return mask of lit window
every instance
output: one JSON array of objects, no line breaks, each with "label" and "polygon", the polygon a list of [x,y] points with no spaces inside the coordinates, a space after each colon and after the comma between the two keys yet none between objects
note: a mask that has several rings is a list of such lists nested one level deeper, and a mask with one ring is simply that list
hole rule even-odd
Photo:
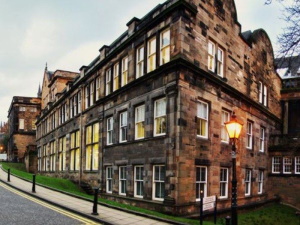
[{"label": "lit window", "polygon": [[119,194],[122,195],[126,195],[126,183],[127,183],[126,181],[127,177],[126,170],[126,166],[122,166],[120,167],[119,168]]},{"label": "lit window", "polygon": [[148,41],[148,56],[147,71],[150,72],[156,69],[156,38],[154,38]]},{"label": "lit window", "polygon": [[165,98],[155,101],[154,110],[154,136],[162,135],[166,134],[166,98]]},{"label": "lit window", "polygon": [[281,159],[281,157],[273,157],[272,160],[272,173],[280,173]]},{"label": "lit window", "polygon": [[214,72],[215,70],[215,44],[213,42],[209,41],[208,44],[208,68],[209,70]]},{"label": "lit window", "polygon": [[165,188],[165,166],[161,165],[154,165],[153,168],[153,199],[156,200],[162,201],[164,200]]},{"label": "lit window", "polygon": [[128,57],[126,57],[122,59],[122,74],[121,85],[122,87],[128,83]]},{"label": "lit window", "polygon": [[201,137],[208,138],[208,104],[203,102],[198,102],[197,105],[197,135]]},{"label": "lit window", "polygon": [[252,149],[253,143],[253,133],[252,135],[253,131],[252,132],[253,128],[253,123],[249,121],[247,121],[247,137],[246,148],[248,149]]},{"label": "lit window", "polygon": [[203,166],[197,166],[196,169],[196,201],[200,201],[201,193],[202,192],[204,197],[208,196],[207,195],[207,167]]},{"label": "lit window", "polygon": [[134,197],[143,198],[144,192],[144,167],[142,166],[135,166],[134,169]]},{"label": "lit window", "polygon": [[283,173],[288,174],[290,174],[292,171],[292,158],[290,157],[284,157],[283,160]]},{"label": "lit window", "polygon": [[106,192],[108,193],[112,193],[112,189],[113,181],[112,183],[113,175],[113,168],[111,167],[106,167]]},{"label": "lit window", "polygon": [[259,170],[258,175],[258,194],[262,194],[263,192],[263,187],[264,173],[262,170]]},{"label": "lit window", "polygon": [[59,151],[58,149],[59,155],[59,170],[62,171],[66,170],[66,137],[61,137],[63,138],[59,138]]},{"label": "lit window", "polygon": [[145,105],[140,105],[142,106],[136,107],[135,112],[135,139],[140,139],[144,138],[145,134],[144,126],[145,118]]},{"label": "lit window", "polygon": [[106,88],[105,92],[107,96],[108,95],[111,93],[111,88],[110,90],[111,86],[111,69],[108,69],[106,72]]},{"label": "lit window", "polygon": [[137,62],[136,67],[136,78],[138,78],[144,75],[144,46],[142,46],[138,48],[137,51],[136,56],[137,54],[136,59]]},{"label": "lit window", "polygon": [[120,142],[126,142],[127,140],[127,111],[125,112],[120,113]]},{"label": "lit window", "polygon": [[296,157],[295,158],[295,172],[296,174],[300,174],[300,156]]},{"label": "lit window", "polygon": [[261,127],[260,129],[260,133],[259,146],[259,150],[260,152],[264,152],[265,148],[265,128]]},{"label": "lit window", "polygon": [[107,117],[107,145],[111,145],[113,142],[112,143],[113,128],[113,117],[109,117],[108,119]]},{"label": "lit window", "polygon": [[170,61],[170,31],[169,29],[161,33],[161,42],[160,40],[161,46],[160,63],[160,65],[162,65]]},{"label": "lit window", "polygon": [[95,123],[95,124],[87,126],[86,129],[86,170],[91,170],[89,171],[98,170],[98,157],[99,143],[98,145],[99,139],[99,123]]},{"label": "lit window", "polygon": [[220,198],[227,198],[228,196],[228,168],[221,168],[220,171]]},{"label": "lit window", "polygon": [[71,141],[70,150],[70,170],[73,171],[77,171],[79,170],[80,162],[80,132],[78,131],[71,133],[71,138],[70,143]]},{"label": "lit window", "polygon": [[57,142],[53,141],[51,142],[50,143],[50,171],[54,172],[56,168],[56,143]]},{"label": "lit window", "polygon": [[221,141],[224,142],[228,143],[229,141],[229,136],[225,126],[225,122],[228,122],[230,119],[230,113],[227,111],[222,110],[222,116],[221,120],[222,118],[221,127]]},{"label": "lit window", "polygon": [[251,177],[252,171],[250,169],[246,169],[245,172],[245,195],[248,196],[251,194]]},{"label": "lit window", "polygon": [[119,90],[119,65],[117,62],[114,66],[113,73],[113,91],[117,90],[118,88]]}]

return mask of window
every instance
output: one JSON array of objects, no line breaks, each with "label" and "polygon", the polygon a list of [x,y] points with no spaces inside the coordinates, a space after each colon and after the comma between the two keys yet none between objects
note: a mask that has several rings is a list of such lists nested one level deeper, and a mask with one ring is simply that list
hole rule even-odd
[{"label": "window", "polygon": [[95,123],[95,124],[87,126],[86,129],[86,170],[94,171],[92,170],[98,170],[98,152],[99,146],[98,148],[99,136],[99,123]]},{"label": "window", "polygon": [[138,78],[144,75],[144,46],[142,46],[137,49],[136,58],[136,78]]},{"label": "window", "polygon": [[280,166],[281,157],[273,157],[272,160],[272,173],[280,173],[280,168],[281,164]]},{"label": "window", "polygon": [[202,192],[204,197],[208,196],[207,195],[207,167],[203,166],[197,166],[196,169],[196,201],[200,201],[201,193]]},{"label": "window", "polygon": [[161,47],[160,52],[161,50],[160,57],[160,65],[162,65],[170,61],[170,31],[169,29],[161,33],[161,39],[160,44],[161,42]]},{"label": "window", "polygon": [[246,148],[248,149],[252,149],[253,143],[253,123],[249,121],[247,121],[247,135]]},{"label": "window", "polygon": [[80,132],[78,129],[78,131],[71,133],[70,147],[70,170],[73,171],[78,171],[80,166]]},{"label": "window", "polygon": [[208,104],[203,102],[198,102],[197,105],[197,135],[201,137],[208,138]]},{"label": "window", "polygon": [[154,107],[154,136],[165,135],[166,133],[166,98],[164,98],[156,101],[155,100]]},{"label": "window", "polygon": [[145,105],[140,105],[142,106],[136,107],[135,112],[135,139],[140,139],[144,138],[145,134],[144,126],[145,118]]},{"label": "window", "polygon": [[250,169],[246,169],[245,172],[245,196],[249,196],[251,193],[251,177],[252,171]]},{"label": "window", "polygon": [[218,76],[223,77],[223,71],[224,71],[223,67],[224,63],[223,64],[224,58],[224,54],[222,49],[218,48],[217,57],[217,75],[220,75]]},{"label": "window", "polygon": [[19,129],[22,130],[20,129],[24,130],[24,119],[19,119]]},{"label": "window", "polygon": [[24,107],[20,106],[19,109],[19,111],[26,111],[26,107]]},{"label": "window", "polygon": [[143,198],[144,192],[144,182],[143,178],[144,174],[144,167],[142,166],[135,166],[134,169],[134,197]]},{"label": "window", "polygon": [[37,152],[38,150],[38,171],[42,171],[42,152],[41,147],[38,147]]},{"label": "window", "polygon": [[88,84],[85,88],[85,109],[87,109],[90,105],[90,88]]},{"label": "window", "polygon": [[[216,47],[216,44],[211,41],[209,41],[208,44],[208,69],[213,72],[216,73],[217,73],[218,76],[223,77],[224,73],[224,52],[220,47]],[[215,64],[216,62],[216,66]]]},{"label": "window", "polygon": [[292,158],[290,157],[283,157],[283,173],[288,174],[290,174],[292,171]]},{"label": "window", "polygon": [[259,103],[263,104],[264,106],[268,106],[268,90],[266,85],[265,85],[260,81],[259,80],[258,87],[259,99]]},{"label": "window", "polygon": [[215,44],[213,42],[209,41],[208,44],[208,68],[209,70],[214,72],[215,70]]},{"label": "window", "polygon": [[295,158],[295,172],[296,174],[300,174],[300,156],[296,157]]},{"label": "window", "polygon": [[78,106],[77,104],[78,109],[78,113],[81,113],[81,92],[78,92]]},{"label": "window", "polygon": [[120,113],[120,137],[119,141],[122,142],[126,142],[127,140],[127,111]]},{"label": "window", "polygon": [[59,138],[59,148],[58,152],[59,162],[59,171],[63,171],[66,170],[66,137],[61,137],[63,138]]},{"label": "window", "polygon": [[50,171],[54,172],[56,168],[56,143],[57,142],[53,141],[51,142],[50,143]]},{"label": "window", "polygon": [[221,168],[220,171],[220,198],[227,198],[228,196],[228,168]]},{"label": "window", "polygon": [[113,182],[112,184],[113,174],[113,167],[109,166],[111,167],[106,167],[106,192],[108,193],[112,193],[112,188]]},{"label": "window", "polygon": [[126,57],[122,59],[122,74],[121,85],[122,87],[128,83],[128,57]]},{"label": "window", "polygon": [[30,112],[37,112],[37,109],[35,107],[31,107],[30,110]]},{"label": "window", "polygon": [[111,69],[108,69],[106,72],[106,88],[105,92],[107,96],[108,95],[111,93]]},{"label": "window", "polygon": [[108,119],[107,117],[107,145],[109,145],[113,144],[112,138],[113,134],[113,117],[109,117]]},{"label": "window", "polygon": [[156,69],[156,38],[154,38],[148,41],[148,58],[147,67],[147,71],[150,72]]},{"label": "window", "polygon": [[100,81],[100,77],[99,75],[96,79],[96,101],[100,99],[100,94],[101,94],[100,90],[101,92],[100,86],[101,88],[100,84],[101,85]]},{"label": "window", "polygon": [[165,192],[165,166],[161,165],[154,165],[153,168],[153,198],[154,200],[158,200],[163,201]]},{"label": "window", "polygon": [[259,150],[260,152],[264,152],[265,148],[265,128],[261,127],[260,128],[260,133],[259,146]]},{"label": "window", "polygon": [[263,192],[263,187],[264,173],[262,170],[259,170],[258,175],[258,194],[262,194]]},{"label": "window", "polygon": [[221,126],[221,141],[224,142],[229,143],[229,136],[225,126],[225,122],[228,122],[230,119],[230,113],[228,111],[222,110],[222,114],[221,117],[222,115],[221,121],[222,119]]},{"label": "window", "polygon": [[94,94],[95,84],[93,80],[90,84],[90,99],[89,104],[91,107],[94,103],[94,96],[95,92]]},{"label": "window", "polygon": [[119,90],[119,63],[117,63],[114,65],[113,74],[113,91],[117,90],[118,88]]},{"label": "window", "polygon": [[33,120],[32,123],[32,130],[36,130],[36,120]]},{"label": "window", "polygon": [[127,177],[126,170],[126,166],[122,166],[120,167],[119,168],[119,194],[122,195],[126,195],[126,181]]},{"label": "window", "polygon": [[43,164],[42,171],[47,171],[48,166],[47,165],[47,145],[44,145],[43,148],[43,153],[42,157],[44,158],[42,158]]}]

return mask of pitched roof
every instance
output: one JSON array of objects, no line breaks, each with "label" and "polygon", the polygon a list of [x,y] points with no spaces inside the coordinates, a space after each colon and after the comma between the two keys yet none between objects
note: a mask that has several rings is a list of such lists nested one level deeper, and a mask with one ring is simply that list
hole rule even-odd
[{"label": "pitched roof", "polygon": [[277,68],[277,72],[283,79],[287,78],[300,77],[300,55],[296,56],[293,56],[289,57],[279,58],[275,59],[275,64]]}]

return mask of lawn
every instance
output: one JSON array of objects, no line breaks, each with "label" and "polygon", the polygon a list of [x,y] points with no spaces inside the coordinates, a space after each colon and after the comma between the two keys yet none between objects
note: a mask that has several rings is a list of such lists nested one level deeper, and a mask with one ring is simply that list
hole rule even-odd
[{"label": "lawn", "polygon": [[[290,207],[280,204],[273,204],[245,213],[239,213],[238,218],[239,225],[280,225],[284,224],[289,225],[300,225],[300,218],[295,215],[296,210]],[[66,179],[56,178],[38,175],[36,177],[36,182],[43,185],[59,190],[80,196],[87,199],[92,200],[94,196],[88,195],[85,193],[77,186],[71,181]],[[104,199],[99,199],[99,202],[107,204],[113,206],[117,207],[131,210],[151,215],[158,217],[164,218],[187,224],[199,225],[199,220],[187,219],[188,218],[170,216],[161,213],[127,205]],[[25,179],[32,181],[33,174],[27,173],[24,164],[16,163],[1,163],[4,170],[7,171],[8,168],[10,168],[12,174],[16,175]],[[217,225],[225,225],[225,219],[221,218],[217,220]],[[210,221],[204,221],[203,225],[213,225],[214,223]]]}]

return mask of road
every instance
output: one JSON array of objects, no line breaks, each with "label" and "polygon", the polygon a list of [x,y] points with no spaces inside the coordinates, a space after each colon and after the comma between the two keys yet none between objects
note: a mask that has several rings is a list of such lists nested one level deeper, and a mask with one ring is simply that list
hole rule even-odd
[{"label": "road", "polygon": [[94,224],[99,224],[80,216],[49,204],[25,194],[10,187],[3,183],[0,183],[0,224],[11,225],[64,225]]}]

